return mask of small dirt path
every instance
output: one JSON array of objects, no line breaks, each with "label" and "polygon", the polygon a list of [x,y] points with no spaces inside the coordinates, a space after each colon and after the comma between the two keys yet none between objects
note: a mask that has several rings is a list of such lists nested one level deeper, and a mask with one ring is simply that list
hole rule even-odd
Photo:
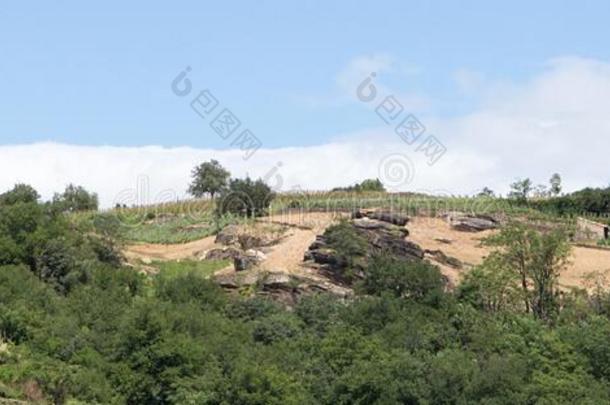
[{"label": "small dirt path", "polygon": [[214,243],[215,237],[211,236],[196,241],[180,244],[150,244],[148,243],[128,245],[124,252],[128,260],[132,260],[136,259],[143,260],[154,260],[169,261],[189,258],[193,258],[197,253],[222,246]]}]

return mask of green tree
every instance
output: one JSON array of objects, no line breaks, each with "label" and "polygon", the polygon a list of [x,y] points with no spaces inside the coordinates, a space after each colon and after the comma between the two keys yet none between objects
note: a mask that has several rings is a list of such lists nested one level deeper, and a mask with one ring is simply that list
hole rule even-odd
[{"label": "green tree", "polygon": [[243,179],[237,179],[231,180],[228,189],[223,190],[217,203],[217,212],[222,215],[228,213],[251,217],[263,216],[267,214],[269,206],[275,197],[275,194],[267,184],[261,179],[254,181],[249,178]]},{"label": "green tree", "polygon": [[331,190],[334,192],[386,192],[385,188],[382,182],[378,179],[366,179],[359,183],[346,187],[337,187]]},{"label": "green tree", "polygon": [[518,278],[516,272],[508,266],[504,256],[495,252],[486,257],[482,264],[474,268],[465,275],[457,290],[457,296],[462,300],[468,302],[477,308],[484,311],[493,313],[518,308],[517,304],[520,297],[520,292],[517,287]]},{"label": "green tree", "polygon": [[488,187],[484,187],[478,195],[480,197],[494,197],[495,195],[494,191],[492,190]]},{"label": "green tree", "polygon": [[81,186],[76,186],[70,183],[62,194],[55,194],[53,200],[53,204],[63,212],[73,212],[82,211],[97,210],[99,203],[98,194],[89,192]]},{"label": "green tree", "polygon": [[40,196],[36,190],[30,186],[25,184],[16,184],[13,189],[0,195],[0,205],[13,205],[17,203],[33,203],[37,202]]},{"label": "green tree", "polygon": [[523,202],[527,201],[529,195],[532,190],[532,184],[531,179],[527,178],[522,180],[520,179],[511,184],[511,192],[509,193],[509,197],[517,200]]},{"label": "green tree", "polygon": [[192,182],[189,187],[188,192],[192,195],[198,198],[202,197],[208,193],[213,200],[215,195],[223,191],[227,186],[228,181],[230,177],[230,173],[216,160],[211,159],[209,162],[205,162],[194,168],[192,172]]},{"label": "green tree", "polygon": [[568,239],[568,232],[564,229],[556,229],[545,233],[537,231],[521,223],[512,222],[506,226],[497,234],[487,238],[482,243],[499,248],[494,254],[499,266],[513,269],[520,280],[523,300],[526,312],[532,310],[535,316],[541,319],[550,320],[556,305],[556,282],[561,272],[566,266],[570,250]]},{"label": "green tree", "polygon": [[444,284],[439,268],[425,262],[409,262],[399,260],[390,255],[381,253],[372,258],[365,272],[365,276],[361,286],[362,291],[367,294],[378,295],[385,293],[390,293],[397,297],[403,297],[417,300],[421,300],[432,295],[437,296],[442,293]]},{"label": "green tree", "polygon": [[382,182],[378,179],[366,179],[360,183],[360,191],[379,192],[384,192],[385,188]]},{"label": "green tree", "polygon": [[562,181],[561,177],[558,173],[554,173],[550,179],[550,191],[551,195],[556,196],[557,196],[561,193],[562,189]]}]

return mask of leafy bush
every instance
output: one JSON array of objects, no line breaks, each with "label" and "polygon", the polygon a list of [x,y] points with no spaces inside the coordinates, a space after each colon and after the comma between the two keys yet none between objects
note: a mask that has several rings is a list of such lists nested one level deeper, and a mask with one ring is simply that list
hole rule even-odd
[{"label": "leafy bush", "polygon": [[324,236],[329,247],[336,251],[337,255],[342,262],[347,263],[349,267],[363,264],[361,259],[365,256],[368,246],[368,242],[356,230],[348,220],[341,220],[339,223],[331,226],[325,231]]},{"label": "leafy bush", "polygon": [[268,185],[261,180],[252,181],[249,177],[245,179],[237,179],[231,180],[228,190],[222,192],[217,203],[217,212],[222,215],[228,213],[249,217],[255,217],[267,215],[269,207],[275,196],[275,194]]},{"label": "leafy bush", "polygon": [[71,184],[66,187],[64,192],[60,194],[55,194],[53,201],[54,206],[61,211],[65,212],[94,211],[98,209],[99,202],[97,194],[93,193],[90,193],[81,186],[76,186]]},{"label": "leafy bush", "polygon": [[385,188],[382,182],[378,179],[367,179],[359,183],[352,186],[335,188],[331,191],[336,192],[386,192]]},{"label": "leafy bush", "polygon": [[366,276],[361,283],[361,291],[366,294],[377,295],[388,293],[398,297],[403,297],[418,300],[440,295],[444,286],[443,279],[438,267],[432,265],[425,262],[411,262],[399,260],[389,255],[381,253],[372,258],[367,267],[365,272]]}]

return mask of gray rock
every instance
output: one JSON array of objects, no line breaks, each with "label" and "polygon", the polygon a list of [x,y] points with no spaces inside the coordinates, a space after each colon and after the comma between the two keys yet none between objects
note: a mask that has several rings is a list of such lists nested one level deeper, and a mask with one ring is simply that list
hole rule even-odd
[{"label": "gray rock", "polygon": [[405,226],[409,222],[410,218],[407,216],[401,213],[388,210],[378,210],[374,211],[358,210],[351,216],[356,219],[363,218],[367,218],[380,221],[391,224],[399,226]]},{"label": "gray rock", "polygon": [[231,260],[238,256],[241,252],[237,249],[230,247],[225,248],[213,249],[206,252],[202,257],[206,260]]},{"label": "gray rock", "polygon": [[[380,252],[386,252],[402,260],[415,261],[421,261],[424,257],[424,252],[420,246],[406,239],[408,230],[400,226],[366,217],[352,219],[351,225],[358,235],[367,242],[366,246],[356,262],[350,263],[335,250],[328,240],[326,235],[318,236],[309,248],[304,257],[304,261],[311,261],[319,265],[323,274],[340,284],[348,284],[359,278],[365,277],[364,271],[368,260],[374,255]],[[351,270],[348,278],[345,271],[350,264]]]},{"label": "gray rock", "polygon": [[496,229],[499,227],[499,222],[492,217],[487,215],[472,215],[459,212],[452,212],[447,214],[446,213],[446,218],[452,228],[459,231],[468,232],[479,232],[487,230]]},{"label": "gray rock", "polygon": [[226,246],[237,245],[240,232],[240,228],[236,225],[228,225],[223,229],[216,235],[215,242]]},{"label": "gray rock", "polygon": [[252,250],[247,251],[242,253],[241,252],[233,258],[235,271],[243,271],[248,270],[253,268],[262,262],[266,257],[263,252]]},{"label": "gray rock", "polygon": [[461,261],[455,257],[449,256],[440,250],[430,250],[426,249],[424,253],[430,256],[439,263],[444,264],[455,269],[462,269],[463,265]]}]

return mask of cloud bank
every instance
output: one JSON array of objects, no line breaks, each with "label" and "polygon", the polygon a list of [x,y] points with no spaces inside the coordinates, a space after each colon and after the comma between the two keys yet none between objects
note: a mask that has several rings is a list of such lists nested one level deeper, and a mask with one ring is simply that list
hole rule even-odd
[{"label": "cloud bank", "polygon": [[[566,190],[572,190],[587,186],[607,186],[610,180],[607,165],[610,148],[610,64],[602,61],[578,58],[563,58],[550,61],[543,72],[524,83],[510,84],[487,84],[482,92],[480,106],[470,113],[453,119],[421,118],[447,148],[447,152],[434,166],[429,166],[425,155],[405,143],[380,121],[380,127],[336,137],[339,141],[318,146],[258,150],[251,159],[243,161],[243,152],[236,150],[211,150],[182,147],[172,148],[150,147],[95,147],[45,143],[26,145],[0,146],[0,189],[4,190],[19,182],[31,184],[47,199],[70,183],[80,184],[99,193],[102,206],[109,207],[116,203],[152,203],[185,197],[191,170],[197,163],[214,158],[218,160],[236,176],[264,177],[271,185],[280,190],[321,190],[353,183],[367,177],[379,177],[393,189],[461,194],[472,193],[486,186],[504,193],[515,177],[530,177],[536,182],[546,182],[555,171],[563,175]],[[375,113],[363,108],[364,113]]]}]

